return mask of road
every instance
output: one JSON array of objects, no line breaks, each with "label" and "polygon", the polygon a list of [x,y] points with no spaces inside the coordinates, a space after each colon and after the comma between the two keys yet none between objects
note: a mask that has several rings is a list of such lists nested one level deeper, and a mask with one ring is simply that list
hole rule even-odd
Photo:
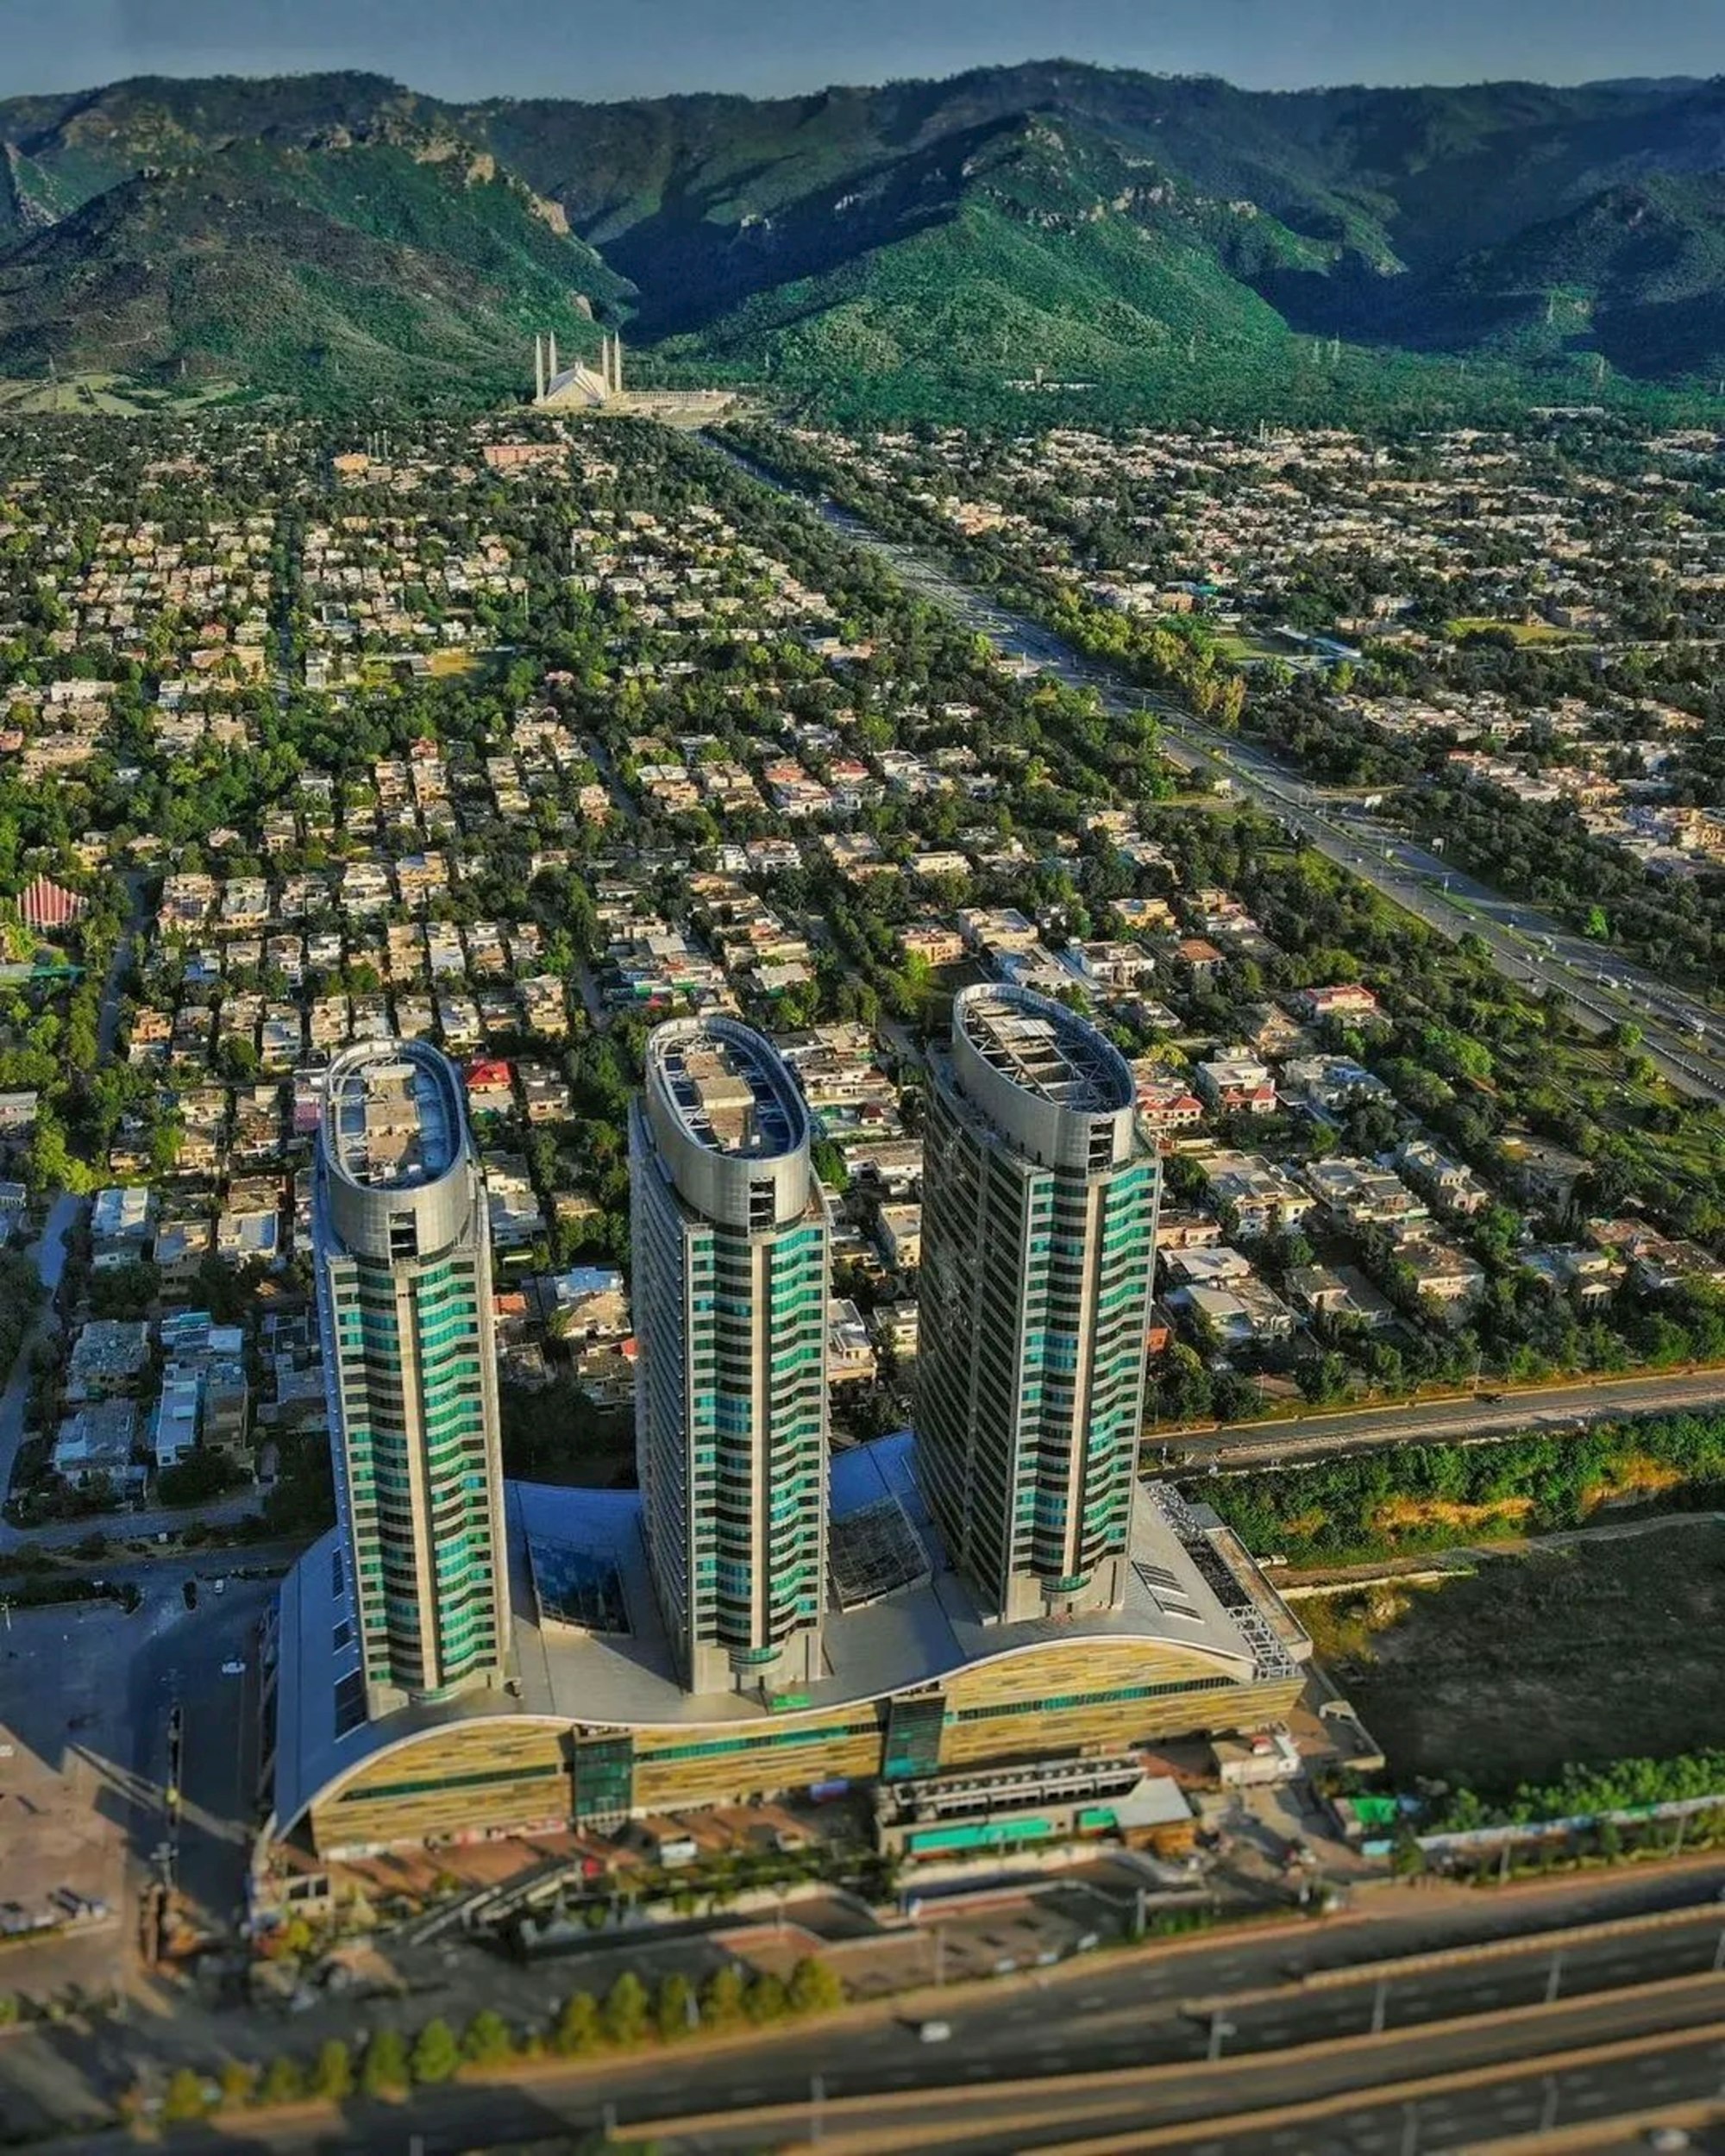
[{"label": "road", "polygon": [[[1710,2017],[1682,2030],[1653,2029],[1602,2008],[1563,2010],[1543,2023],[1538,2044],[1507,2063],[1478,2054],[1471,2032],[1450,2031],[1376,2048],[1370,2064],[1383,2082],[1326,2086],[1358,2065],[1344,2053],[1324,2061],[1280,2059],[1260,2066],[1192,2069],[1176,2081],[1122,2074],[1120,2087],[1080,2087],[1066,2096],[1043,2096],[1023,2080],[953,2092],[922,2115],[913,2103],[822,2103],[818,2123],[810,2099],[775,2112],[756,2110],[735,2128],[660,2129],[653,2144],[670,2156],[711,2156],[812,2140],[837,2152],[945,2151],[957,2156],[1017,2156],[1036,2148],[1051,2156],[1123,2156],[1129,2149],[1171,2149],[1189,2156],[1310,2156],[1320,2148],[1365,2156],[1409,2156],[1409,2152],[1481,2150],[1515,2137],[1620,2124],[1623,2138],[1572,2145],[1647,2148],[1640,2128],[1679,2107],[1719,2114],[1719,1999]],[[1555,2151],[1553,2138],[1513,2145]]]},{"label": "road", "polygon": [[1433,1401],[1306,1414],[1288,1420],[1237,1424],[1195,1432],[1149,1432],[1142,1454],[1147,1466],[1182,1464],[1239,1466],[1296,1463],[1395,1444],[1483,1440],[1524,1431],[1563,1431],[1610,1418],[1715,1408],[1725,1399],[1725,1369],[1668,1373],[1530,1388]]},{"label": "road", "polygon": [[140,872],[128,872],[122,878],[128,893],[129,908],[127,919],[116,940],[106,975],[98,1013],[97,1035],[98,1053],[104,1062],[111,1057],[116,1046],[118,1025],[130,962],[132,941],[146,927],[151,916],[147,897],[150,879]]},{"label": "road", "polygon": [[[178,1704],[181,1716],[180,1807],[177,1822],[163,1813],[153,1817],[146,1856],[165,1828],[175,1846],[175,1878],[188,1915],[203,1929],[223,1935],[231,1931],[243,1913],[250,1831],[254,1819],[258,1626],[278,1589],[276,1582],[230,1580],[219,1595],[207,1579],[221,1561],[205,1559],[197,1609],[186,1610],[181,1581],[193,1568],[178,1565],[145,1587],[146,1604],[129,1622],[144,1626],[127,1674],[127,1721],[133,1770],[148,1789],[166,1791],[169,1713]],[[245,1664],[242,1674],[226,1673],[235,1661]]]},{"label": "road", "polygon": [[1223,779],[1322,852],[1452,940],[1471,931],[1484,940],[1505,975],[1535,990],[1560,990],[1583,1024],[1600,1032],[1627,1020],[1640,1029],[1646,1050],[1672,1084],[1696,1098],[1725,1102],[1725,1018],[1615,951],[1588,942],[1535,907],[1507,898],[1381,822],[1360,802],[1339,801],[1252,740],[1224,731],[1086,656],[1038,622],[963,584],[925,551],[885,538],[850,509],[806,492],[705,434],[706,445],[759,481],[814,510],[832,530],[883,559],[907,586],[956,615],[966,628],[986,637],[1006,656],[1028,658],[1070,686],[1094,689],[1109,711],[1154,711],[1169,761],[1211,780]]},{"label": "road", "polygon": [[[787,2122],[764,2133],[755,2106],[807,2103],[812,2076],[822,2076],[827,2104],[923,2105],[912,2115],[925,2126],[956,2088],[972,2113],[1003,2080],[1082,2073],[1160,2075],[1130,2092],[1139,2112],[1149,2085],[1163,2114],[1189,2118],[1239,2106],[1253,2076],[1252,2103],[1370,2088],[1396,2073],[1522,2058],[1563,2039],[1585,2042],[1649,2028],[1673,2033],[1725,2009],[1725,1981],[1709,1975],[1722,1952],[1723,1859],[1645,1873],[1597,1874],[1552,1889],[1385,1890],[1369,1909],[1298,1930],[1233,1931],[1146,1956],[1098,1956],[1019,1978],[923,1994],[916,2015],[938,2011],[952,2033],[940,2046],[921,2044],[899,2013],[866,2009],[842,2021],[680,2054],[673,2078],[661,2058],[536,2072],[527,2081],[423,2091],[405,2110],[353,2104],[336,2143],[327,2118],[257,2120],[214,2141],[293,2155],[338,2145],[392,2152],[421,2136],[425,2154],[572,2133],[600,2122],[607,2105],[624,2126],[678,2112],[742,2110],[734,2131],[665,2137],[668,2149],[781,2146]],[[292,2024],[264,2050],[292,2043]],[[1003,2136],[1000,2148],[1032,2145]]]}]

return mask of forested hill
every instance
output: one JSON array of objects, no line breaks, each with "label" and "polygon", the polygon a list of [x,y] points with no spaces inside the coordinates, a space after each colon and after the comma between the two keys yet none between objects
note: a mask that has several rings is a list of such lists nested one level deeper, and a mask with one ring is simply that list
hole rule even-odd
[{"label": "forested hill", "polygon": [[1613,394],[1638,383],[1709,388],[1725,372],[1725,80],[1250,93],[1221,83],[1051,62],[775,101],[704,96],[604,105],[536,98],[451,105],[373,75],[133,81],[85,93],[0,101],[0,373],[109,368],[143,379],[218,379],[323,392],[518,379],[526,324],[617,323],[662,371],[722,374],[881,411],[937,412],[1078,398],[1132,411],[1318,414],[1371,394],[1465,398]]}]

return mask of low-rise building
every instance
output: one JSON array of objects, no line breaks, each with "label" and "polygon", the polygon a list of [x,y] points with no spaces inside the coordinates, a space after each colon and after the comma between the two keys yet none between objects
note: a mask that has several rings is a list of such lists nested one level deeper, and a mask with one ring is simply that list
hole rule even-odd
[{"label": "low-rise building", "polygon": [[1249,1239],[1297,1225],[1317,1203],[1308,1190],[1260,1155],[1217,1152],[1203,1162],[1203,1173],[1214,1204],[1233,1213],[1237,1233]]},{"label": "low-rise building", "polygon": [[1314,1112],[1327,1116],[1340,1115],[1362,1102],[1395,1100],[1389,1087],[1364,1066],[1346,1056],[1320,1055],[1290,1059],[1282,1069],[1279,1083],[1283,1098]]},{"label": "low-rise building", "polygon": [[1194,1073],[1195,1090],[1213,1112],[1222,1114],[1273,1115],[1277,1106],[1276,1084],[1269,1068],[1251,1056],[1233,1053],[1197,1064]]},{"label": "low-rise building", "polygon": [[1428,1138],[1415,1136],[1404,1140],[1396,1150],[1394,1162],[1402,1173],[1443,1211],[1465,1217],[1477,1213],[1491,1202],[1491,1190],[1465,1165],[1449,1159]]},{"label": "low-rise building", "polygon": [[93,1319],[84,1324],[73,1345],[67,1369],[66,1400],[74,1406],[121,1397],[135,1389],[150,1361],[149,1326],[142,1321]]},{"label": "low-rise building", "polygon": [[87,1489],[102,1480],[124,1496],[141,1495],[147,1480],[146,1466],[135,1459],[138,1427],[137,1406],[129,1400],[109,1399],[88,1401],[60,1421],[52,1454],[53,1470],[78,1489]]},{"label": "low-rise building", "polygon": [[1364,1159],[1336,1156],[1307,1164],[1302,1178],[1335,1225],[1357,1232],[1369,1226],[1391,1226],[1427,1219],[1428,1210],[1424,1202],[1392,1172]]},{"label": "low-rise building", "polygon": [[98,1191],[93,1201],[91,1226],[93,1267],[98,1270],[111,1269],[139,1263],[149,1256],[157,1205],[154,1192],[143,1186],[121,1186]]},{"label": "low-rise building", "polygon": [[856,1303],[847,1298],[833,1298],[829,1309],[827,1351],[829,1382],[833,1388],[871,1381],[876,1374],[876,1357],[866,1326]]}]

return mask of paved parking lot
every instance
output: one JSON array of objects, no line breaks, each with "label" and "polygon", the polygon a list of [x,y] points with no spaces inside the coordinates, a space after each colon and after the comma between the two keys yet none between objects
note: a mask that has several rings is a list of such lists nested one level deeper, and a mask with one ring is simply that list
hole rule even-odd
[{"label": "paved parking lot", "polygon": [[50,1939],[19,1939],[0,1948],[0,1990],[35,1990],[53,1982],[113,1981],[115,1963],[129,1951],[127,1876],[132,1799],[115,1741],[123,1730],[128,1619],[110,1604],[14,1612],[0,1639],[0,1902],[33,1915],[48,1914],[57,1888],[106,1905],[110,1916],[99,1926],[83,1922]]}]

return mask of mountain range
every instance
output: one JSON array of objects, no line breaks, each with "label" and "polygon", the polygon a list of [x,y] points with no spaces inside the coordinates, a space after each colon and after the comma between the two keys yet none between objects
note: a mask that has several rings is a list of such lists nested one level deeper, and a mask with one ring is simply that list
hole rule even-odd
[{"label": "mountain range", "polygon": [[1416,396],[1711,388],[1725,371],[1725,79],[1248,93],[1224,83],[1049,62],[771,102],[708,95],[605,104],[545,98],[452,104],[367,74],[126,82],[85,93],[0,100],[0,377],[102,372],[156,385],[223,381],[332,402],[367,394],[495,394],[522,385],[531,331],[552,328],[572,351],[621,326],[638,366],[662,379],[731,379],[878,414],[999,413],[1065,382],[1121,411],[1318,411],[1396,386]]}]

